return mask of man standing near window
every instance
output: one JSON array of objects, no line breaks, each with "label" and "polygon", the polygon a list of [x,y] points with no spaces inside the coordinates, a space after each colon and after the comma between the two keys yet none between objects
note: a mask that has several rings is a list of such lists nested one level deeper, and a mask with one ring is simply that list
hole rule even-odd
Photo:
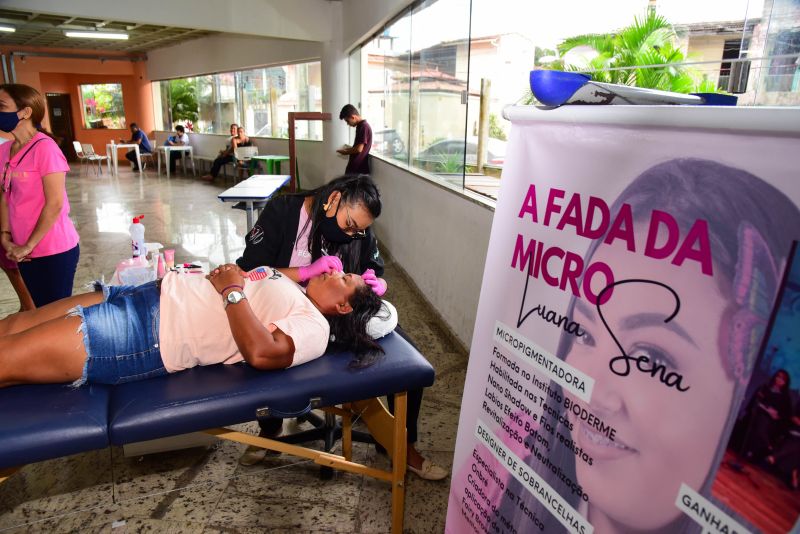
[{"label": "man standing near window", "polygon": [[344,121],[350,126],[356,128],[355,139],[352,147],[346,146],[336,151],[340,154],[349,156],[345,174],[370,174],[369,154],[372,144],[372,130],[369,124],[360,115],[356,107],[350,104],[346,104],[340,112],[339,118]]},{"label": "man standing near window", "polygon": [[[185,128],[181,125],[177,125],[175,128],[175,135],[169,137],[166,144],[169,146],[189,146],[189,137],[185,132]],[[170,151],[170,159],[169,163],[170,167],[170,173],[176,173],[176,160],[180,158],[186,153],[183,151]]]},{"label": "man standing near window", "polygon": [[[130,123],[131,139],[127,140],[120,139],[120,143],[130,143],[139,144],[139,153],[151,153],[152,149],[147,136],[138,127],[136,123]],[[139,172],[135,150],[128,151],[125,156],[133,165],[133,172]]]}]

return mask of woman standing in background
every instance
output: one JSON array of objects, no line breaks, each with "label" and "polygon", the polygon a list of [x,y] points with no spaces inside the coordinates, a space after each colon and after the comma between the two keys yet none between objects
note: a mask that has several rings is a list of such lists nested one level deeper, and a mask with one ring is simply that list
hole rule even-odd
[{"label": "woman standing in background", "polygon": [[44,97],[35,89],[23,84],[0,84],[0,130],[12,134],[15,139],[0,146],[1,191],[0,200],[0,242],[8,259],[18,263],[21,275],[37,307],[71,295],[73,282],[79,256],[79,237],[69,216],[70,208],[65,185],[66,173],[69,169],[66,159],[53,139],[40,127],[45,111]]}]

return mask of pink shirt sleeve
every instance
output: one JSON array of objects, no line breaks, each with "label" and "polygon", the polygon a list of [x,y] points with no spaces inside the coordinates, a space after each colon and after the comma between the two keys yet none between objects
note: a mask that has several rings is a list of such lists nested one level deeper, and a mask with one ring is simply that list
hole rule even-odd
[{"label": "pink shirt sleeve", "polygon": [[324,354],[326,349],[329,335],[329,325],[321,314],[299,313],[283,319],[277,320],[272,323],[292,339],[295,349],[291,367],[313,360]]},{"label": "pink shirt sleeve", "polygon": [[32,151],[36,168],[42,177],[49,174],[63,172],[65,173],[69,171],[69,167],[68,162],[56,143],[51,139],[45,139],[40,142],[41,147],[37,146]]}]

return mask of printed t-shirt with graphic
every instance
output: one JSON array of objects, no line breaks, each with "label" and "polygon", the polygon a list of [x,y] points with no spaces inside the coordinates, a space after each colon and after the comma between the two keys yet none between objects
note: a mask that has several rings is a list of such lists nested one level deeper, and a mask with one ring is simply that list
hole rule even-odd
[{"label": "printed t-shirt with graphic", "polygon": [[[162,360],[168,372],[174,372],[197,366],[221,363],[230,364],[244,361],[232,335],[222,297],[205,277],[194,274],[168,273],[161,284],[159,341]],[[252,278],[244,280],[244,292],[254,313],[265,327],[272,331],[279,329],[292,338],[295,349],[291,366],[296,366],[317,358],[325,352],[330,334],[329,324],[322,314],[304,294],[300,286],[274,269],[267,267],[260,267],[249,272]]]},{"label": "printed t-shirt with graphic", "polygon": [[289,267],[299,267],[311,265],[311,254],[309,250],[308,242],[310,231],[309,217],[304,205],[301,205],[299,221],[297,233],[290,260]]},{"label": "printed t-shirt with graphic", "polygon": [[[70,170],[66,159],[56,143],[44,133],[39,132],[9,160],[12,142],[0,144],[0,169],[5,170],[8,162],[8,171],[3,180],[8,208],[9,222],[13,243],[24,246],[35,228],[45,203],[43,176],[55,173],[65,173]],[[69,218],[70,206],[65,187],[64,187],[61,211],[52,226],[30,254],[31,258],[50,256],[70,250],[78,244],[79,236],[72,222]]]}]

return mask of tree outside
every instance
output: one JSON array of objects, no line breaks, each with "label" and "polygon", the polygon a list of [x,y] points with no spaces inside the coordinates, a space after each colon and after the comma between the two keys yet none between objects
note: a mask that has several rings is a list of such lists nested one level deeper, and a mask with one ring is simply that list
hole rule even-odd
[{"label": "tree outside", "polygon": [[190,130],[199,117],[199,110],[196,85],[192,79],[174,79],[169,81],[169,98],[172,122],[181,122]]},{"label": "tree outside", "polygon": [[[568,38],[558,45],[558,59],[549,63],[548,68],[589,73],[595,81],[683,93],[698,92],[718,92],[714,82],[702,78],[696,70],[681,64],[688,59],[679,46],[678,36],[670,23],[653,9],[649,9],[643,17],[634,17],[634,22],[615,33],[599,34],[586,34]],[[565,56],[572,51],[576,60],[565,60]]]},{"label": "tree outside", "polygon": [[102,128],[125,129],[125,121],[122,89],[121,84],[93,84],[80,86],[83,103],[83,111],[85,126],[92,129]]}]

